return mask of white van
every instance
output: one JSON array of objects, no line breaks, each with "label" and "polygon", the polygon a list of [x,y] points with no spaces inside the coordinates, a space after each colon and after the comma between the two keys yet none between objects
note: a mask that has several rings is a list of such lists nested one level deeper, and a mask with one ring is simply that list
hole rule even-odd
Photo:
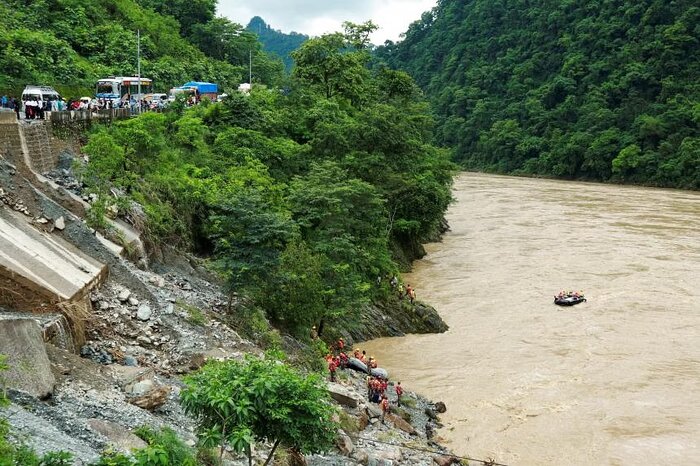
[{"label": "white van", "polygon": [[34,100],[38,101],[42,103],[46,101],[51,101],[60,100],[61,98],[60,94],[56,90],[51,87],[43,86],[33,86],[27,85],[22,93],[22,100],[23,106],[22,110],[24,110],[24,102],[30,100]]}]

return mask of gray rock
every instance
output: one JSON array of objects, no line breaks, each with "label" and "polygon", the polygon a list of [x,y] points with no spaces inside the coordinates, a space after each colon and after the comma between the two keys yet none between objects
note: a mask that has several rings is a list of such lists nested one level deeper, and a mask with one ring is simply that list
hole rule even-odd
[{"label": "gray rock", "polygon": [[352,441],[348,435],[344,431],[340,430],[336,439],[336,445],[339,451],[345,456],[350,456],[354,450],[354,446]]},{"label": "gray rock", "polygon": [[133,367],[137,367],[138,365],[138,363],[136,359],[132,356],[127,355],[127,356],[124,357],[124,364],[127,366]]},{"label": "gray rock", "polygon": [[152,315],[152,311],[149,305],[145,304],[141,304],[138,308],[137,314],[137,318],[142,321],[147,321],[150,319]]},{"label": "gray rock", "polygon": [[26,393],[34,397],[42,399],[50,396],[53,392],[56,381],[51,369],[51,365],[45,348],[41,329],[36,321],[29,319],[6,319],[0,321],[0,353],[8,356],[7,362],[10,369],[3,376],[6,387]]},{"label": "gray rock", "polygon": [[123,289],[118,295],[117,298],[118,298],[120,302],[125,302],[129,299],[131,295],[131,291],[127,289]]},{"label": "gray rock", "polygon": [[369,455],[366,451],[357,449],[352,453],[352,458],[356,460],[359,464],[366,466],[368,465],[369,461]]},{"label": "gray rock", "polygon": [[139,304],[139,300],[132,296],[131,295],[128,299],[128,301],[129,305],[134,306],[138,306]]},{"label": "gray rock", "polygon": [[375,404],[373,403],[369,403],[366,408],[367,414],[368,415],[370,419],[373,419],[381,417],[382,413],[381,409]]},{"label": "gray rock", "polygon": [[19,406],[13,404],[2,411],[12,426],[12,431],[27,441],[30,446],[40,455],[53,451],[63,450],[73,454],[77,465],[84,464],[91,464],[99,459],[99,452],[87,445],[85,441],[59,429],[45,419]]},{"label": "gray rock", "polygon": [[359,400],[357,396],[341,385],[335,383],[329,382],[327,388],[328,392],[335,401],[344,406],[352,408],[356,408],[359,404]]},{"label": "gray rock", "polygon": [[54,227],[59,230],[64,230],[65,228],[65,220],[63,216],[61,216],[54,220]]},{"label": "gray rock", "polygon": [[136,436],[123,426],[115,423],[98,419],[90,419],[88,422],[89,427],[107,438],[109,445],[118,450],[124,453],[130,453],[134,449],[141,449],[147,447],[146,442]]},{"label": "gray rock", "polygon": [[129,386],[128,394],[136,396],[140,396],[144,395],[153,389],[155,385],[153,380],[146,379]]}]

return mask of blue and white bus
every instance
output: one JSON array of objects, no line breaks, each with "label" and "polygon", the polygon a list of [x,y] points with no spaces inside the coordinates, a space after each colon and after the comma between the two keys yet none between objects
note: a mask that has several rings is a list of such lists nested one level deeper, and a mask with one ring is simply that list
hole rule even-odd
[{"label": "blue and white bus", "polygon": [[[97,82],[96,91],[96,98],[115,101],[125,100],[127,95],[132,99],[137,100],[141,100],[145,95],[153,92],[153,83],[151,79],[134,77],[112,77],[101,79]],[[139,79],[141,86],[141,92],[139,95]]]}]

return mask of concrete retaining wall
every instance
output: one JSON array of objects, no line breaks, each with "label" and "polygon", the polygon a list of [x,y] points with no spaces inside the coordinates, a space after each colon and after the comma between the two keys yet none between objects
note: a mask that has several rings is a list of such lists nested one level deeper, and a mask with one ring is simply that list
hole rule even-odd
[{"label": "concrete retaining wall", "polygon": [[75,247],[52,234],[39,231],[14,214],[0,208],[0,305],[18,310],[36,313],[56,312],[58,303],[65,302],[79,302],[107,276],[107,267],[79,251]]}]

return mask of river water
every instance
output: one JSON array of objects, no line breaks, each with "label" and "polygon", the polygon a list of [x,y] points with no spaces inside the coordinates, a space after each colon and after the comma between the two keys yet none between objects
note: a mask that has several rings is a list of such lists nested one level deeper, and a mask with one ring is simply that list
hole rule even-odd
[{"label": "river water", "polygon": [[[456,180],[453,194],[456,200],[447,215],[451,230],[440,243],[426,245],[428,253],[403,280],[415,287],[419,298],[435,306],[451,328],[447,333],[377,340],[361,345],[408,388],[446,403],[449,410],[442,417],[446,427],[439,433],[457,453],[479,458],[491,458],[510,465],[605,465],[700,464],[700,193],[471,174],[461,174]],[[589,301],[568,309],[553,305],[553,295],[561,289],[582,289]]]}]

